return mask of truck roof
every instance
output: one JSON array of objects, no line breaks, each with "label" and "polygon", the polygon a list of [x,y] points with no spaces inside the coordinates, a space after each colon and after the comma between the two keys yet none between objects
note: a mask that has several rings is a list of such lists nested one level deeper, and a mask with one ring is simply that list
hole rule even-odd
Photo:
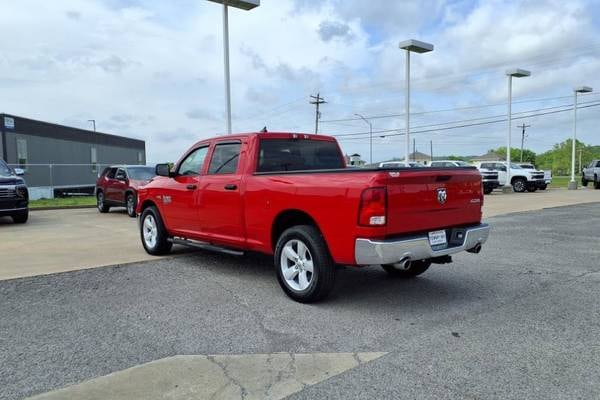
[{"label": "truck roof", "polygon": [[221,135],[208,138],[197,141],[195,145],[211,141],[222,139],[228,139],[233,140],[246,138],[254,136],[258,137],[259,139],[268,138],[282,139],[291,138],[330,141],[336,141],[335,137],[326,135],[305,133],[285,132],[251,132],[247,133],[237,133],[229,135]]}]

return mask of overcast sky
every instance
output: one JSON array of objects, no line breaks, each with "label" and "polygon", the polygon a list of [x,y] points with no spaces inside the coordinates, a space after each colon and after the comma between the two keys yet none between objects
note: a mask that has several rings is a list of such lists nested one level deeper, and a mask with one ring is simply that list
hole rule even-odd
[{"label": "overcast sky", "polygon": [[[233,128],[237,132],[256,131],[266,125],[270,131],[314,132],[314,106],[309,105],[309,95],[320,92],[328,103],[322,106],[321,133],[339,135],[368,132],[368,125],[362,120],[325,121],[355,118],[355,112],[368,117],[397,116],[371,119],[375,132],[404,128],[404,55],[398,48],[398,41],[411,38],[434,43],[434,52],[412,56],[413,123],[415,134],[417,149],[428,153],[431,139],[435,155],[473,155],[506,144],[506,122],[435,131],[439,127],[463,125],[506,114],[507,81],[503,71],[514,66],[532,70],[532,77],[514,80],[514,113],[548,108],[572,104],[572,86],[588,84],[600,92],[600,2],[596,0],[540,1],[261,0],[261,7],[248,12],[231,9],[230,22]],[[3,2],[0,14],[0,111],[89,129],[89,119],[95,119],[99,131],[146,139],[149,162],[174,161],[193,142],[225,131],[221,6],[204,0],[21,0]],[[520,145],[519,123],[529,124],[526,146],[540,153],[572,134],[572,111],[514,120],[513,143]],[[404,155],[404,138],[394,131],[375,134],[374,162]],[[579,111],[578,136],[587,143],[600,144],[600,107],[588,107]],[[368,135],[340,136],[344,152],[358,152],[368,159]],[[580,102],[600,102],[600,94],[581,97]],[[448,122],[453,124],[418,128]]]}]

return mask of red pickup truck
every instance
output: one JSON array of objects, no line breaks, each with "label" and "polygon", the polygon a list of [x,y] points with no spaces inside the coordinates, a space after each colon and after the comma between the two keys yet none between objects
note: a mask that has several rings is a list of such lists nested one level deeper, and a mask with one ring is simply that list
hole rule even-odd
[{"label": "red pickup truck", "polygon": [[279,284],[294,301],[309,302],[324,298],[333,288],[336,264],[357,266],[380,265],[390,274],[402,277],[412,277],[422,273],[433,263],[451,263],[451,254],[463,251],[478,253],[489,235],[489,226],[481,223],[483,198],[481,176],[475,167],[429,168],[346,168],[344,157],[334,138],[320,135],[283,133],[254,133],[219,137],[200,141],[191,147],[170,170],[168,164],[158,164],[156,170],[157,178],[139,190],[137,208],[142,245],[148,253],[156,255],[168,253],[174,243],[226,251],[254,251],[273,255]]}]

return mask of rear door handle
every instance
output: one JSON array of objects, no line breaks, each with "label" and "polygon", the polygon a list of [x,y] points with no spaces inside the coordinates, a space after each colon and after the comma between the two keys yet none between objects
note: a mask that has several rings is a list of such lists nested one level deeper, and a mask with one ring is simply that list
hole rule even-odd
[{"label": "rear door handle", "polygon": [[237,189],[237,185],[233,184],[228,184],[224,186],[225,190],[235,190]]},{"label": "rear door handle", "polygon": [[195,190],[197,189],[197,185],[193,184],[189,184],[185,187],[189,190]]}]

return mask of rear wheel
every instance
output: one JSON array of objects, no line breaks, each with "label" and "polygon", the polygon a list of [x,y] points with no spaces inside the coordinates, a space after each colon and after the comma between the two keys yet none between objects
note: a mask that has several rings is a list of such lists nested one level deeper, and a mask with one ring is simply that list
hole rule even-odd
[{"label": "rear wheel", "polygon": [[103,192],[99,190],[96,196],[97,198],[97,207],[100,213],[106,213],[108,212],[110,208],[105,202],[105,197]]},{"label": "rear wheel", "polygon": [[527,187],[527,191],[529,192],[533,192],[537,191],[538,187],[534,185],[528,185]]},{"label": "rear wheel", "polygon": [[547,184],[542,184],[544,185],[541,185],[537,188],[540,190],[546,190],[547,188]]},{"label": "rear wheel", "polygon": [[146,252],[152,255],[162,255],[168,253],[172,247],[172,242],[169,241],[168,234],[158,211],[154,206],[149,206],[142,212],[140,228],[141,241]]},{"label": "rear wheel", "polygon": [[594,189],[600,189],[600,178],[599,180],[598,176],[594,176]]},{"label": "rear wheel", "polygon": [[520,192],[521,193],[526,191],[527,185],[525,179],[521,178],[515,178],[512,183],[513,190],[516,192]]},{"label": "rear wheel", "polygon": [[320,232],[315,227],[308,225],[300,225],[288,229],[281,235],[277,243],[274,259],[278,281],[285,293],[295,301],[306,303],[320,300],[326,297],[333,288],[335,277],[335,266],[331,259],[325,242]]},{"label": "rear wheel", "polygon": [[389,264],[387,265],[382,265],[382,268],[391,276],[405,279],[414,277],[419,275],[425,272],[429,268],[431,264],[431,260],[421,260],[417,261],[411,262],[410,266],[406,269]]},{"label": "rear wheel", "polygon": [[492,193],[493,190],[492,187],[484,187],[483,192],[484,190],[484,194],[488,194]]},{"label": "rear wheel", "polygon": [[589,181],[584,177],[586,176],[582,176],[581,180],[582,186],[587,187]]},{"label": "rear wheel", "polygon": [[126,204],[127,214],[131,217],[136,217],[136,212],[135,212],[137,200],[135,195],[131,193],[128,193],[126,197]]},{"label": "rear wheel", "polygon": [[13,222],[16,223],[22,224],[27,222],[28,218],[28,210],[26,211],[12,216]]}]

